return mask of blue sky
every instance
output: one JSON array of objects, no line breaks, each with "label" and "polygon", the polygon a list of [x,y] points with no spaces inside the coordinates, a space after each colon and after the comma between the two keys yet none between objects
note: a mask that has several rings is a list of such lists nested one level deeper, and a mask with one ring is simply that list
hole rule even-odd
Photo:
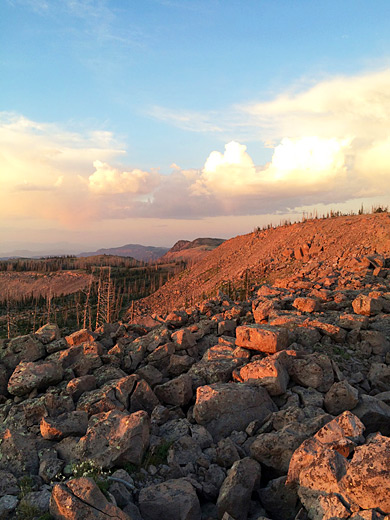
[{"label": "blue sky", "polygon": [[[299,213],[303,207],[343,204],[352,208],[364,202],[386,201],[390,159],[388,139],[389,97],[390,4],[387,0],[363,1],[262,0],[241,2],[228,0],[3,0],[0,7],[0,105],[1,119],[0,180],[8,203],[1,216],[1,242],[53,241],[59,232],[69,242],[110,245],[136,241],[169,245],[176,239],[208,235],[224,235],[250,231],[250,226],[275,216]],[[378,158],[377,182],[372,184],[367,166],[373,157]],[[74,212],[83,205],[77,219]]]}]

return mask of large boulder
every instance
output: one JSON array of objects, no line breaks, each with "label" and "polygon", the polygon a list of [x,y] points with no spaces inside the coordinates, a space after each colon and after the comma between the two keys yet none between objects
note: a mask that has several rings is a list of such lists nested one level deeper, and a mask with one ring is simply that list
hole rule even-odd
[{"label": "large boulder", "polygon": [[282,327],[278,327],[270,325],[243,325],[236,328],[236,345],[242,347],[249,349],[267,353],[274,353],[286,349],[289,343],[288,333],[286,329]]},{"label": "large boulder", "polygon": [[35,389],[39,391],[45,390],[51,385],[59,383],[62,379],[63,375],[63,371],[60,365],[50,361],[42,360],[43,361],[29,362],[21,362],[15,369],[8,382],[8,392],[13,395],[19,396],[23,396]]},{"label": "large boulder", "polygon": [[29,362],[38,360],[44,357],[46,353],[44,345],[32,334],[28,335],[11,338],[7,344],[6,342],[0,352],[0,360],[6,367],[10,371],[14,370],[21,361]]},{"label": "large boulder", "polygon": [[73,411],[71,412],[67,412],[54,418],[48,417],[42,417],[40,427],[41,434],[44,439],[51,440],[57,440],[57,441],[69,436],[81,436],[86,433],[88,425],[88,414],[83,411]]},{"label": "large boulder", "polygon": [[50,513],[55,520],[131,520],[130,517],[115,505],[109,502],[97,485],[91,478],[82,477],[71,480],[64,484],[56,484],[53,489],[50,501]]},{"label": "large boulder", "polygon": [[155,391],[156,395],[160,400],[161,402],[172,405],[183,406],[189,403],[193,395],[192,388],[192,380],[189,374],[183,374],[161,385],[155,387]]},{"label": "large boulder", "polygon": [[349,463],[346,472],[341,481],[340,486],[343,493],[351,503],[356,504],[362,509],[377,508],[390,515],[390,438],[377,434],[364,445],[356,448],[352,459]]},{"label": "large boulder", "polygon": [[196,402],[193,411],[193,415],[197,423],[205,426],[212,435],[215,441],[217,441],[227,436],[234,430],[240,431],[245,429],[251,421],[256,420],[263,424],[271,413],[278,409],[271,399],[268,393],[264,388],[238,383],[218,383],[197,388]]},{"label": "large boulder", "polygon": [[382,303],[381,299],[368,296],[361,294],[352,302],[352,306],[355,313],[361,315],[366,316],[370,316],[375,315],[381,312],[382,308]]},{"label": "large boulder", "polygon": [[199,501],[195,490],[191,483],[184,479],[174,479],[168,480],[162,483],[142,488],[139,497],[139,506],[143,520],[160,520],[164,519],[185,520],[201,520],[201,510]]},{"label": "large boulder", "polygon": [[240,382],[262,386],[266,388],[269,394],[274,396],[284,394],[286,391],[289,380],[289,375],[283,364],[276,359],[269,356],[261,360],[254,361],[245,365],[241,368],[234,371],[234,379]]},{"label": "large boulder", "polygon": [[313,353],[314,354],[305,355],[301,357],[291,357],[290,361],[289,374],[292,379],[298,384],[305,387],[310,387],[322,392],[328,392],[334,381],[334,375],[331,360],[325,354]]},{"label": "large boulder", "polygon": [[365,425],[367,434],[372,433],[379,432],[386,436],[390,436],[390,406],[383,401],[373,396],[362,394],[358,404],[352,411],[362,422]]},{"label": "large boulder", "polygon": [[324,404],[327,411],[333,415],[338,415],[346,410],[352,410],[358,404],[359,400],[358,391],[353,387],[345,380],[342,381],[333,383],[333,384],[326,394],[324,400]]},{"label": "large boulder", "polygon": [[256,483],[259,483],[261,474],[261,468],[259,463],[252,459],[247,457],[234,463],[222,485],[219,494],[217,502],[218,516],[221,519],[226,512],[237,520],[246,520],[248,514],[252,492]]},{"label": "large boulder", "polygon": [[89,459],[95,463],[100,467],[109,469],[115,465],[120,466],[127,463],[131,463],[137,465],[141,464],[144,454],[149,445],[149,438],[150,422],[148,414],[144,411],[136,412],[132,414],[125,413],[118,410],[111,410],[111,411],[93,416],[90,420],[87,432],[80,440],[77,447],[77,450],[80,460]]},{"label": "large boulder", "polygon": [[0,434],[0,470],[11,471],[17,478],[26,474],[35,475],[38,473],[39,465],[39,461],[36,446],[36,437],[27,435],[23,432],[19,432],[12,429],[7,429]]}]

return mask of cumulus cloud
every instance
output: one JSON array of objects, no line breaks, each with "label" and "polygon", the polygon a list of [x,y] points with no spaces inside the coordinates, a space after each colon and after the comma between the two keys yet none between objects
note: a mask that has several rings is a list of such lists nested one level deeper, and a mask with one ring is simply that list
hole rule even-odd
[{"label": "cumulus cloud", "polygon": [[[338,78],[321,82],[298,93],[286,92],[272,100],[235,108],[234,120],[241,113],[240,127],[255,129],[259,140],[247,146],[240,140],[234,140],[204,157],[204,168],[184,170],[174,162],[171,166],[172,172],[164,174],[157,170],[148,171],[122,165],[125,149],[110,132],[100,131],[71,132],[58,126],[35,122],[13,114],[0,114],[0,217],[39,217],[77,226],[82,221],[135,218],[164,219],[196,219],[226,215],[256,215],[290,211],[303,206],[344,202],[371,197],[390,196],[390,71],[350,78]],[[253,158],[265,146],[273,147],[272,157],[267,164],[256,164]],[[198,118],[195,125],[198,132],[200,127]],[[210,129],[219,125],[204,125]]]},{"label": "cumulus cloud", "polygon": [[122,171],[98,160],[93,163],[96,172],[89,176],[89,188],[93,193],[100,194],[118,194],[122,193],[139,194],[149,194],[159,183],[160,177],[156,171],[149,172],[138,169],[134,169],[130,171]]}]

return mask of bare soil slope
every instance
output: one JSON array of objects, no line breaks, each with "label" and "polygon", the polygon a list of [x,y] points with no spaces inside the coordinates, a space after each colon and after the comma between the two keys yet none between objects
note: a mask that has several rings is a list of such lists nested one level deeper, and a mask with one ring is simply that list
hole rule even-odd
[{"label": "bare soil slope", "polygon": [[51,296],[57,296],[71,294],[80,290],[87,286],[90,279],[90,275],[81,272],[69,271],[63,271],[54,273],[18,272],[0,272],[0,301],[5,301],[7,297],[14,300],[20,300],[31,295],[35,297],[42,296],[46,297]]},{"label": "bare soil slope", "polygon": [[315,219],[295,224],[252,233],[236,237],[225,242],[187,270],[171,280],[154,294],[138,302],[135,310],[139,313],[151,312],[162,313],[199,301],[204,297],[211,295],[229,282],[236,284],[248,280],[252,283],[266,282],[293,276],[305,270],[324,270],[328,268],[359,267],[359,258],[372,254],[390,254],[390,213],[346,216],[323,219]]}]

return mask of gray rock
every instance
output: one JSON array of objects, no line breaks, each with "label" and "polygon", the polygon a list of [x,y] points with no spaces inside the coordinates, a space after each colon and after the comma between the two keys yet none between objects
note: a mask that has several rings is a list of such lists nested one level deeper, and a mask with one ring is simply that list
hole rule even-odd
[{"label": "gray rock", "polygon": [[221,519],[226,512],[232,516],[237,520],[246,520],[248,513],[250,504],[250,500],[255,484],[260,481],[261,471],[260,465],[251,458],[245,458],[234,463],[221,487],[217,502],[218,516]]},{"label": "gray rock", "polygon": [[197,388],[197,396],[194,408],[193,415],[197,423],[206,427],[216,441],[227,436],[234,430],[240,431],[245,429],[251,421],[256,420],[264,423],[271,412],[276,411],[276,407],[266,390],[261,387],[255,387],[245,384],[235,383],[217,384],[205,386]]},{"label": "gray rock", "polygon": [[164,519],[187,520],[201,520],[201,510],[199,501],[194,488],[186,479],[173,479],[162,483],[142,488],[139,497],[139,504],[140,510],[143,520],[160,520]]}]

